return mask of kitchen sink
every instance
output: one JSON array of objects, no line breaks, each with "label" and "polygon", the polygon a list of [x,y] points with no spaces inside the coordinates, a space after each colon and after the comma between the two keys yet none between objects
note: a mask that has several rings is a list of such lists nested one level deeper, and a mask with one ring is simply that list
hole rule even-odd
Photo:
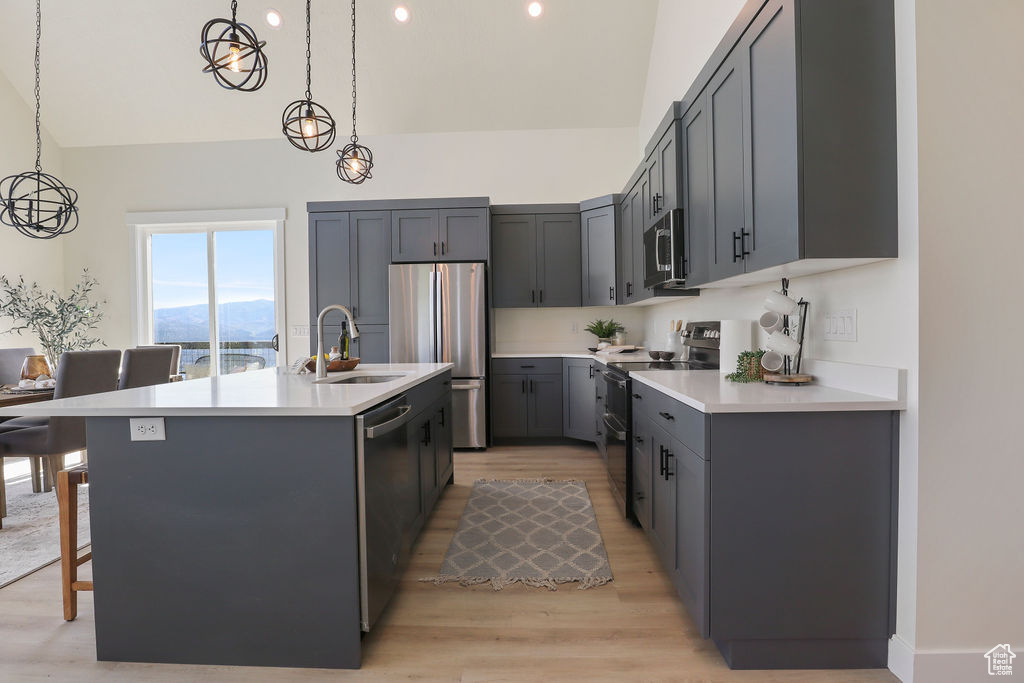
[{"label": "kitchen sink", "polygon": [[375,375],[366,374],[362,375],[353,375],[334,377],[329,376],[315,381],[316,383],[341,384],[371,384],[388,382],[402,379],[405,375],[397,374],[383,374]]}]

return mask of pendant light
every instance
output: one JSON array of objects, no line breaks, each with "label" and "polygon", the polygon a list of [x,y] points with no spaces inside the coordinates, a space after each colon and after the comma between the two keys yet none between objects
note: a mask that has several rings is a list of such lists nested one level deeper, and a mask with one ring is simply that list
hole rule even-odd
[{"label": "pendant light", "polygon": [[310,24],[311,2],[306,0],[306,90],[304,99],[294,101],[286,107],[282,115],[282,129],[289,142],[298,149],[310,152],[318,152],[326,149],[334,142],[336,129],[335,121],[326,109],[312,100],[311,91],[311,75]]},{"label": "pendant light", "polygon": [[259,90],[267,81],[268,65],[267,55],[262,51],[267,41],[260,41],[252,28],[248,25],[237,21],[237,0],[231,0],[231,20],[221,18],[213,19],[206,23],[201,32],[200,53],[206,63],[202,73],[211,73],[218,85],[226,89],[248,92]]},{"label": "pendant light", "polygon": [[41,0],[36,0],[35,84],[34,88],[36,147],[35,170],[6,177],[0,181],[0,221],[16,229],[22,234],[32,238],[50,239],[73,231],[78,226],[77,192],[66,186],[56,177],[43,172],[41,167],[40,84]]},{"label": "pendant light", "polygon": [[372,178],[373,156],[371,151],[368,147],[358,144],[358,136],[356,130],[357,95],[356,88],[356,2],[352,0],[351,5],[352,40],[352,132],[349,143],[342,150],[338,150],[337,173],[342,181],[353,184],[361,184],[366,180]]}]

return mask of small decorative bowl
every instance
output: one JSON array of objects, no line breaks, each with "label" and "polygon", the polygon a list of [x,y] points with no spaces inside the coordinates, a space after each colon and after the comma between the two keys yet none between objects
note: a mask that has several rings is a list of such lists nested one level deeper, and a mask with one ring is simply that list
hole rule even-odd
[{"label": "small decorative bowl", "polygon": [[661,352],[659,351],[654,351],[652,350],[648,352],[648,353],[651,359],[656,361],[660,359],[660,356]]},{"label": "small decorative bowl", "polygon": [[662,361],[670,361],[676,356],[675,352],[669,351],[659,351],[659,356]]},{"label": "small decorative bowl", "polygon": [[588,351],[590,351],[591,353],[595,353],[599,350],[598,349],[597,347],[588,347]]},{"label": "small decorative bowl", "polygon": [[[333,372],[348,371],[354,369],[360,362],[360,357],[354,357],[349,359],[341,360],[329,361],[326,368],[327,372]],[[316,357],[308,359],[305,368],[311,372],[316,372]]]}]

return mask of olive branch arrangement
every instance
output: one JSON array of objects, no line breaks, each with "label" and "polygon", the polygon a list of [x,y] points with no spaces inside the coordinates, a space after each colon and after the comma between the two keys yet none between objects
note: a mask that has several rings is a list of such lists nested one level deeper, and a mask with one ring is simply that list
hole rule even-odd
[{"label": "olive branch arrangement", "polygon": [[88,335],[104,317],[100,307],[107,301],[93,302],[90,297],[99,282],[85,270],[66,298],[57,289],[44,292],[35,281],[30,286],[21,275],[16,282],[9,280],[6,275],[0,275],[0,317],[12,319],[12,326],[3,333],[9,333],[30,330],[38,339],[52,372],[56,372],[58,362],[62,352],[74,350],[86,350],[103,343],[100,339]]}]

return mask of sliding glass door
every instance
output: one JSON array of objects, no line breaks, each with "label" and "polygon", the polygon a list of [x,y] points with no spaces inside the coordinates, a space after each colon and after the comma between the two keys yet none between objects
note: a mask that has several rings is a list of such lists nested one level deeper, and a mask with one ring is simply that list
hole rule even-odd
[{"label": "sliding glass door", "polygon": [[281,319],[280,282],[277,229],[239,225],[230,227],[150,227],[141,230],[140,271],[145,277],[142,289],[140,342],[156,344],[176,344],[182,347],[180,371],[189,379],[278,366],[279,343],[278,324]]}]

